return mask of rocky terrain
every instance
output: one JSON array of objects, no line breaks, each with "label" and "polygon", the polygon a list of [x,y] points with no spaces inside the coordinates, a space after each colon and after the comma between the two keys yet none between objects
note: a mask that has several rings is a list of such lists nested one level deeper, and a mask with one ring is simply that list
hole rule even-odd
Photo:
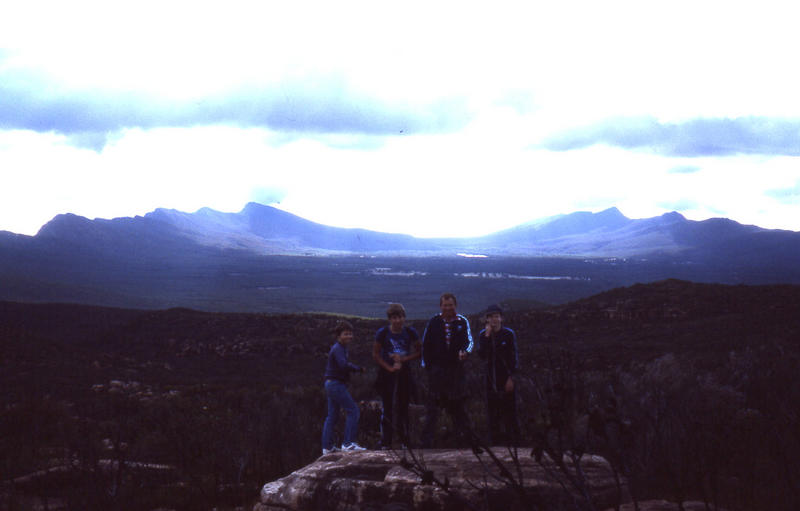
[{"label": "rocky terrain", "polygon": [[[632,511],[707,511],[706,503],[698,501],[671,502],[664,500],[629,501],[626,483],[613,477],[613,468],[605,459],[595,456],[584,457],[580,462],[586,481],[584,494],[570,487],[570,483],[551,460],[545,458],[542,463],[534,463],[531,457],[522,457],[515,462],[512,452],[504,448],[494,448],[497,463],[485,454],[476,456],[469,450],[431,450],[411,452],[368,451],[359,453],[336,453],[323,456],[307,466],[279,480],[264,485],[253,511],[298,511],[312,509],[339,511],[386,511],[495,509],[509,511],[531,509],[586,509]],[[500,470],[501,465],[512,469],[514,477],[519,476],[522,484],[516,485]],[[439,481],[425,480],[426,474],[439,476]],[[424,458],[416,464],[415,456]]]},{"label": "rocky terrain", "polygon": [[[413,452],[368,451],[357,453],[334,453],[323,456],[313,463],[281,479],[267,484],[262,488],[259,502],[252,511],[264,511],[322,509],[334,511],[377,510],[418,510],[435,511],[475,509],[503,509],[509,511],[539,508],[551,509],[568,508],[573,503],[583,501],[586,497],[573,487],[551,460],[545,459],[539,464],[532,457],[522,455],[515,464],[510,450],[496,447],[493,451],[499,462],[513,471],[514,482],[522,481],[516,489],[487,453],[476,455],[470,450],[417,450]],[[613,475],[613,469],[605,459],[588,456],[581,460],[581,469],[586,481],[585,490],[593,507],[597,509],[612,508],[626,490],[624,483],[618,484]],[[426,472],[431,480],[425,481]]]}]

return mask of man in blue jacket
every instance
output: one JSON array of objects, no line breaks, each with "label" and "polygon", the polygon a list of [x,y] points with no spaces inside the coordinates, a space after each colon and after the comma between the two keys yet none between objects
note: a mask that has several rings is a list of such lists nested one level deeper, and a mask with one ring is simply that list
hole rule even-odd
[{"label": "man in blue jacket", "polygon": [[488,415],[488,432],[487,439],[490,446],[504,439],[511,445],[516,445],[519,437],[519,428],[517,419],[515,386],[513,376],[519,365],[516,336],[512,329],[503,326],[502,309],[497,305],[490,305],[486,313],[486,328],[480,332],[478,354],[481,359],[486,360],[486,384]]},{"label": "man in blue jacket", "polygon": [[440,312],[429,321],[423,335],[422,348],[422,363],[428,375],[429,391],[429,398],[426,410],[426,419],[422,437],[422,447],[427,448],[432,446],[436,426],[442,407],[451,416],[456,432],[473,445],[472,433],[465,407],[465,402],[468,392],[463,364],[473,347],[473,341],[468,320],[456,312],[457,299],[452,293],[444,293],[440,298]]}]

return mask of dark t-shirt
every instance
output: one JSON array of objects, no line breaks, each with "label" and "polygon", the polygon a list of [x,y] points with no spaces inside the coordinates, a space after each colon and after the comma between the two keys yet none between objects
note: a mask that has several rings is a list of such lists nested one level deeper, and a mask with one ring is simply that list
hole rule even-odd
[{"label": "dark t-shirt", "polygon": [[410,354],[414,348],[414,344],[420,339],[416,331],[411,327],[404,326],[400,332],[396,333],[392,332],[390,326],[385,326],[378,330],[376,334],[375,341],[381,345],[381,355],[384,361],[390,364],[394,363],[391,354],[398,354],[402,356],[406,356]]}]

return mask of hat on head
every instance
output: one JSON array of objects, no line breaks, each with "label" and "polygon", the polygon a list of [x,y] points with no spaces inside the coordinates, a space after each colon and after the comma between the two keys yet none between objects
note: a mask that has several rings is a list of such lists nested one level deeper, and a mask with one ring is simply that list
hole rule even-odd
[{"label": "hat on head", "polygon": [[496,313],[503,314],[503,311],[500,306],[496,304],[491,304],[493,305],[488,306],[486,311],[486,315],[490,315]]}]

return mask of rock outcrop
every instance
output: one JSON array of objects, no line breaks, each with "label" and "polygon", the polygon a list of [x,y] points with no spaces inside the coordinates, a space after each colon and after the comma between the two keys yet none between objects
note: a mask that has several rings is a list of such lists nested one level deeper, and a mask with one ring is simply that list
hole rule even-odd
[{"label": "rock outcrop", "polygon": [[[539,464],[526,452],[520,451],[519,465],[515,466],[508,448],[496,448],[492,451],[517,480],[522,474],[524,491],[520,492],[504,481],[500,468],[486,452],[476,457],[470,450],[429,450],[413,451],[421,462],[414,465],[408,453],[389,451],[367,451],[355,453],[333,453],[321,457],[313,463],[283,478],[265,485],[253,511],[319,510],[332,511],[374,511],[492,509],[515,510],[535,508],[555,509],[574,508],[574,501],[589,498],[594,509],[613,508],[615,504],[629,500],[623,483],[618,487],[609,464],[604,458],[584,455],[579,466],[585,484],[576,484],[551,461],[546,459]],[[569,474],[575,476],[574,466],[566,464]]]}]

